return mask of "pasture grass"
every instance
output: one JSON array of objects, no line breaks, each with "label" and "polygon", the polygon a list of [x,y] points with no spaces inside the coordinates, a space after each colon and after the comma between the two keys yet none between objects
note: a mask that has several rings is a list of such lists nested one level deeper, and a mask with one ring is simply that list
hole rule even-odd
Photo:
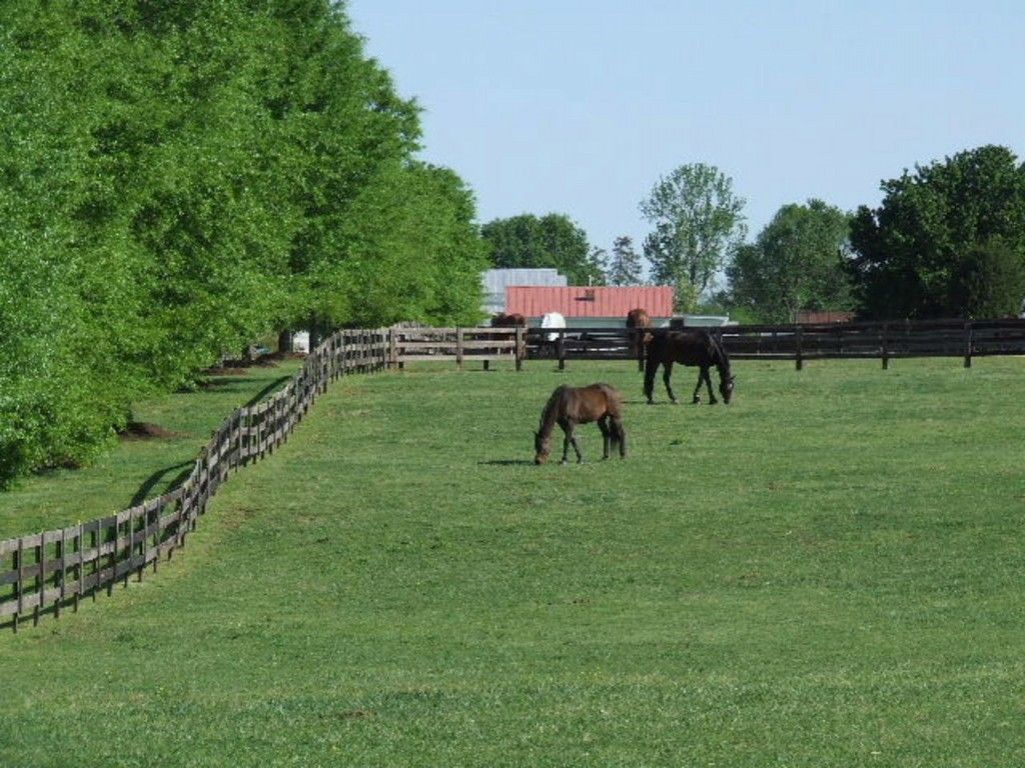
[{"label": "pasture grass", "polygon": [[[218,495],[187,548],[157,575],[64,618],[0,639],[0,766],[221,766],[989,766],[1025,764],[1025,622],[1022,539],[1025,360],[981,359],[967,372],[957,360],[873,362],[812,362],[800,373],[787,363],[737,362],[737,393],[730,407],[642,405],[639,374],[626,363],[573,363],[561,374],[550,363],[529,362],[523,371],[456,371],[430,365],[338,381],[279,453],[237,475]],[[533,467],[530,434],[553,386],[599,380],[618,385],[626,395],[630,458],[600,463],[600,437],[594,425],[580,429],[585,465]],[[694,371],[676,369],[676,392],[689,398]]]},{"label": "pasture grass", "polygon": [[255,365],[230,375],[206,376],[196,389],[153,398],[132,407],[135,421],[158,426],[169,434],[165,437],[118,440],[113,449],[86,468],[49,470],[18,481],[13,491],[0,492],[0,539],[38,532],[104,516],[163,493],[189,473],[200,449],[235,408],[263,398],[280,388],[298,371],[301,362],[285,359],[273,365]]}]

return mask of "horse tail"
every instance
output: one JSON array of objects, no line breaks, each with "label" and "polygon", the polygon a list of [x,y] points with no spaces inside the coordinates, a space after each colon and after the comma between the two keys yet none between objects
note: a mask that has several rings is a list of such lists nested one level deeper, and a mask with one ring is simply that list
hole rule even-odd
[{"label": "horse tail", "polygon": [[605,410],[608,417],[610,442],[614,446],[623,443],[624,437],[621,420],[624,404],[623,395],[615,388],[610,385],[603,383],[599,385],[606,400]]}]

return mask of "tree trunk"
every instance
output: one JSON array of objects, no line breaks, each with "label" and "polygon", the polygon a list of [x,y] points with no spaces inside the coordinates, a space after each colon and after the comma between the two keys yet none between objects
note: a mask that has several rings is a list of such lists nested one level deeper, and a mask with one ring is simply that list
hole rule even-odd
[{"label": "tree trunk", "polygon": [[279,332],[278,339],[278,351],[282,353],[287,353],[292,351],[293,335],[291,330],[283,330]]}]

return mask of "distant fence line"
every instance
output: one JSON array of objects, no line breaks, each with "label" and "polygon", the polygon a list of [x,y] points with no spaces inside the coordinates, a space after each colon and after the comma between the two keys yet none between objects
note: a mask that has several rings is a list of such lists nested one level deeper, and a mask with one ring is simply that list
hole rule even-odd
[{"label": "distant fence line", "polygon": [[[1025,319],[969,321],[951,320],[813,324],[714,326],[706,329],[720,338],[732,359],[792,359],[800,370],[805,361],[821,359],[879,359],[885,369],[891,359],[918,357],[962,357],[967,367],[976,356],[1025,354]],[[397,366],[415,360],[454,361],[461,367],[468,361],[481,360],[486,368],[491,361],[506,359],[515,361],[518,370],[525,359],[556,359],[561,370],[570,360],[643,360],[643,346],[637,346],[638,333],[650,333],[621,326],[591,329],[483,328],[430,328],[390,329],[390,363]]]},{"label": "distant fence line", "polygon": [[[525,359],[555,359],[562,369],[568,360],[638,360],[637,331],[626,329],[429,328],[396,326],[389,328],[341,330],[327,338],[306,357],[301,371],[282,389],[261,403],[235,410],[201,450],[187,479],[175,489],[118,513],[76,525],[0,541],[0,621],[9,621],[15,630],[27,616],[35,623],[49,611],[56,616],[69,604],[76,610],[81,599],[135,576],[141,580],[147,566],[156,571],[161,560],[183,546],[218,487],[237,470],[266,456],[283,443],[330,382],[342,375],[377,371],[415,361],[452,361],[461,368],[468,362],[512,361],[518,371]],[[934,321],[808,325],[754,325],[711,328],[734,359],[793,359],[800,370],[805,360],[878,358],[885,369],[893,358],[944,356],[963,357],[967,367],[974,356],[1025,354],[1025,320],[955,321]]]},{"label": "distant fence line", "polygon": [[331,381],[344,374],[382,370],[389,363],[389,328],[343,330],[330,336],[305,358],[301,371],[282,389],[261,403],[235,410],[200,451],[189,477],[177,488],[118,513],[68,527],[0,541],[0,621],[7,621],[16,632],[20,621],[30,616],[36,625],[42,615],[52,612],[57,618],[68,604],[77,611],[80,599],[107,589],[108,595],[119,580],[127,584],[132,574],[141,580],[147,566],[156,571],[161,560],[183,546],[220,485],[243,466],[260,460],[282,444]]}]

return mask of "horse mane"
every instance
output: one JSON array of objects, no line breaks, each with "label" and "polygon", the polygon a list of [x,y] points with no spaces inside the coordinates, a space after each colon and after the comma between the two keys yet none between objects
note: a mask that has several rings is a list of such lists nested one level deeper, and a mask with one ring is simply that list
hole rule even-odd
[{"label": "horse mane", "polygon": [[539,430],[544,433],[546,426],[550,431],[554,424],[556,410],[561,399],[568,385],[559,385],[553,392],[542,411],[540,419]]}]

